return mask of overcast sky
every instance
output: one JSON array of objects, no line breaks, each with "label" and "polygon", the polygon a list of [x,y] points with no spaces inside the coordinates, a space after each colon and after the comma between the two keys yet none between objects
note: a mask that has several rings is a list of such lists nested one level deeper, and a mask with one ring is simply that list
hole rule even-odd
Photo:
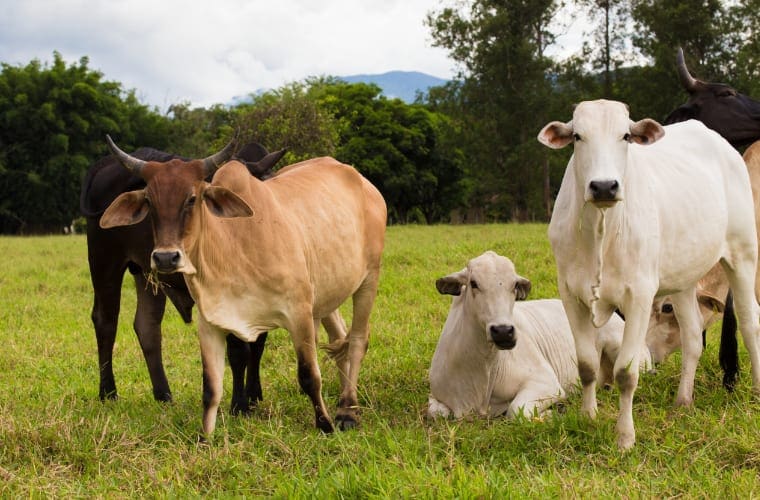
[{"label": "overcast sky", "polygon": [[34,58],[49,63],[55,50],[70,64],[88,55],[90,69],[101,71],[106,79],[120,82],[125,89],[136,89],[139,100],[165,111],[171,104],[188,101],[197,107],[230,102],[233,96],[243,96],[262,88],[274,88],[312,76],[333,75],[376,74],[394,70],[419,71],[443,78],[451,78],[457,68],[444,49],[433,48],[430,32],[424,22],[427,12],[441,9],[441,0],[208,0],[203,2],[195,0],[0,0],[0,62],[24,66]]},{"label": "overcast sky", "polygon": [[141,101],[165,109],[175,102],[186,101],[199,106],[229,102],[233,96],[245,95],[261,88],[273,88],[311,76],[380,73],[392,70],[418,71],[449,79],[456,68],[445,51],[432,47],[429,30],[424,24],[426,12],[440,7],[439,0],[163,0],[0,0],[0,61],[14,65],[24,65],[33,59],[50,62],[56,49],[69,64],[86,55],[90,61],[89,67],[102,72],[107,80],[116,80],[128,89],[135,88]]}]

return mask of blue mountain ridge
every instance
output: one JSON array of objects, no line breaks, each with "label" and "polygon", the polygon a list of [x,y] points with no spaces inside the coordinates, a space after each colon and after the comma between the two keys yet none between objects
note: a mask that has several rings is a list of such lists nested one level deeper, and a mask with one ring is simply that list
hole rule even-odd
[{"label": "blue mountain ridge", "polygon": [[[412,71],[391,71],[381,74],[364,74],[335,77],[348,83],[372,83],[381,88],[383,95],[389,98],[398,98],[407,103],[414,102],[417,91],[425,92],[431,87],[444,85],[448,80],[420,72]],[[251,101],[251,95],[233,97],[228,104],[233,106]],[[253,94],[260,95],[270,89],[259,89]]]},{"label": "blue mountain ridge", "polygon": [[417,91],[425,92],[431,87],[444,85],[448,80],[423,73],[414,71],[391,71],[380,74],[363,74],[339,77],[338,78],[349,83],[371,83],[375,84],[381,88],[383,95],[389,98],[398,98],[408,103],[412,103],[415,99]]}]

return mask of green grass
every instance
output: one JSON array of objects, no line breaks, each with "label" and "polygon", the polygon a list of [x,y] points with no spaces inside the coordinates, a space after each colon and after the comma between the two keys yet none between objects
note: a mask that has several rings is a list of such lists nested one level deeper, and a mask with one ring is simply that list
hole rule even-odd
[{"label": "green grass", "polygon": [[[145,365],[131,326],[135,300],[131,278],[126,278],[114,364],[120,400],[104,403],[99,402],[96,343],[89,317],[92,301],[84,237],[0,238],[3,265],[0,271],[0,493],[1,497],[252,496],[297,497],[543,498],[548,497],[751,497],[760,495],[760,405],[751,397],[746,352],[742,349],[742,377],[734,394],[723,392],[717,360],[717,332],[712,330],[697,375],[694,409],[672,409],[681,359],[675,355],[655,373],[642,376],[634,407],[638,445],[625,455],[615,449],[616,392],[599,391],[599,418],[594,422],[579,416],[579,395],[572,396],[563,412],[541,422],[496,420],[426,421],[422,415],[428,398],[427,370],[451,300],[435,292],[434,279],[463,268],[467,260],[490,248],[513,259],[519,272],[534,283],[530,298],[556,297],[555,269],[544,225],[389,227],[381,284],[373,316],[371,345],[360,378],[361,427],[355,431],[324,436],[312,427],[313,414],[296,381],[295,356],[285,331],[271,333],[263,362],[264,402],[249,419],[228,416],[230,377],[227,371],[225,402],[211,446],[195,443],[200,426],[201,366],[194,325],[185,325],[170,307],[164,325],[164,360],[176,402],[167,405],[154,402]],[[333,410],[339,393],[335,367],[321,354],[325,399]]]}]

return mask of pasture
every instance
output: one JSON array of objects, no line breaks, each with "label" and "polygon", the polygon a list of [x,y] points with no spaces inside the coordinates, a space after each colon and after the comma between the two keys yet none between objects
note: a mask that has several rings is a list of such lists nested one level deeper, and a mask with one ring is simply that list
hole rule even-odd
[{"label": "pasture", "polygon": [[[643,375],[633,403],[638,442],[631,452],[620,453],[615,446],[616,391],[599,391],[599,418],[594,422],[579,416],[580,395],[573,395],[562,411],[541,421],[505,420],[426,421],[423,415],[428,395],[427,370],[451,300],[435,292],[434,279],[462,268],[468,260],[489,248],[512,259],[519,273],[534,283],[528,299],[556,297],[556,272],[544,224],[466,226],[393,226],[388,229],[379,293],[373,314],[370,346],[360,377],[361,425],[354,431],[323,436],[315,429],[308,398],[299,391],[293,347],[284,330],[271,333],[262,363],[263,402],[250,418],[231,418],[228,413],[231,376],[227,369],[222,410],[212,445],[197,445],[201,414],[201,365],[194,325],[185,325],[170,305],[164,324],[164,360],[174,397],[172,405],[154,402],[143,358],[131,325],[135,306],[132,277],[125,278],[114,368],[120,400],[101,403],[98,399],[97,351],[90,315],[92,297],[84,236],[0,238],[0,254],[4,259],[0,275],[0,497],[256,496],[333,498],[378,497],[430,498],[449,497],[755,497],[760,495],[760,404],[750,395],[749,363],[741,346],[742,375],[734,395],[724,392],[717,360],[719,325],[708,333],[708,345],[697,371],[694,408],[675,410],[672,405],[680,369],[680,356],[674,355],[654,374]],[[320,355],[325,400],[334,416],[338,393],[337,373],[325,354]]]}]

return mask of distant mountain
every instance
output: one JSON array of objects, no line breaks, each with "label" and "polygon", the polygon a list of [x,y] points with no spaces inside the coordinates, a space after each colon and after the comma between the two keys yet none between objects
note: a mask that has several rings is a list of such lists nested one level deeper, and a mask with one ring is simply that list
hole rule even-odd
[{"label": "distant mountain", "polygon": [[[408,103],[414,102],[417,91],[425,92],[431,87],[444,85],[447,80],[423,73],[411,71],[392,71],[381,74],[365,74],[336,77],[348,83],[373,83],[380,87],[383,95],[389,98],[399,98]],[[233,106],[253,101],[251,95],[233,96],[228,105]],[[270,89],[257,89],[253,95],[261,95]]]},{"label": "distant mountain", "polygon": [[372,83],[378,85],[382,90],[384,95],[389,98],[399,98],[408,103],[412,103],[416,96],[417,91],[425,92],[431,87],[444,85],[447,80],[423,73],[411,71],[391,71],[381,74],[366,74],[338,77],[340,79],[349,83]]}]

